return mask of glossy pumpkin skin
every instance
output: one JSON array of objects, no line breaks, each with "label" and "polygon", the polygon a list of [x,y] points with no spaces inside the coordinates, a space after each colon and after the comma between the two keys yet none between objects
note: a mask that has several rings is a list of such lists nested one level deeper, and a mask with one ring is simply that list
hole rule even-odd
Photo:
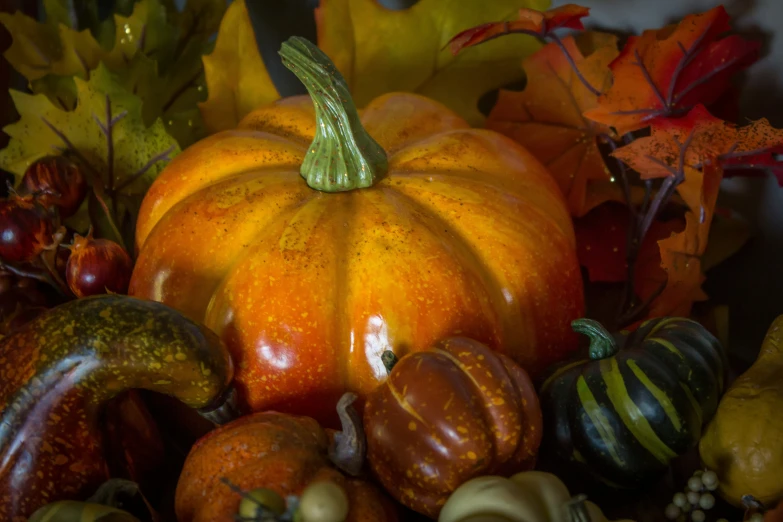
[{"label": "glossy pumpkin skin", "polygon": [[260,488],[270,489],[285,498],[291,495],[300,496],[307,486],[318,481],[331,481],[342,487],[348,496],[350,509],[346,522],[391,522],[397,520],[395,508],[379,490],[369,483],[359,479],[346,477],[330,463],[328,455],[332,434],[324,429],[312,418],[288,415],[274,412],[263,412],[242,417],[207,434],[194,445],[186,460],[177,486],[175,503],[178,522],[234,522],[242,498],[220,480],[225,479],[245,492]]},{"label": "glossy pumpkin skin", "polygon": [[411,509],[435,519],[451,493],[465,481],[483,474],[509,474],[529,469],[534,466],[542,434],[541,412],[533,384],[525,371],[510,359],[473,340],[465,338],[449,338],[429,349],[404,356],[393,368],[388,379],[368,396],[364,413],[364,422],[368,445],[368,461],[373,472],[394,498]]},{"label": "glossy pumpkin skin", "polygon": [[335,418],[324,419],[346,389],[364,397],[386,377],[379,355],[388,349],[400,356],[429,346],[448,335],[464,335],[483,342],[513,358],[534,375],[574,350],[578,341],[567,325],[583,311],[583,294],[572,225],[560,192],[545,168],[526,150],[495,132],[468,128],[467,123],[438,103],[414,94],[388,94],[373,101],[362,113],[363,126],[386,149],[389,165],[388,174],[372,187],[330,194],[309,188],[298,172],[316,128],[310,97],[287,98],[249,114],[235,130],[218,133],[188,148],[170,163],[149,190],[142,205],[137,228],[138,258],[128,293],[166,303],[218,332],[238,362],[237,381],[254,411],[270,409],[309,415],[333,425]]},{"label": "glossy pumpkin skin", "polygon": [[719,480],[719,494],[734,506],[742,506],[742,495],[751,495],[764,504],[770,506],[783,501],[783,367],[783,316],[779,316],[770,326],[755,363],[734,381],[722,398],[716,414],[699,443],[700,454],[704,464],[717,472]]},{"label": "glossy pumpkin skin", "polygon": [[0,520],[23,521],[42,505],[59,500],[85,498],[108,478],[109,469],[105,458],[108,444],[104,442],[100,422],[101,407],[113,397],[130,389],[146,389],[174,396],[193,408],[209,408],[225,391],[232,377],[232,362],[215,334],[162,304],[116,295],[106,295],[71,301],[45,312],[0,341],[0,463]]},{"label": "glossy pumpkin skin", "polygon": [[544,416],[545,432],[542,448],[613,487],[623,488],[638,486],[667,469],[670,460],[685,453],[697,444],[705,426],[714,415],[726,382],[727,363],[725,353],[716,338],[697,322],[683,318],[670,317],[647,320],[631,333],[624,331],[612,335],[612,350],[598,337],[593,338],[591,357],[564,365],[544,382],[539,393]]}]

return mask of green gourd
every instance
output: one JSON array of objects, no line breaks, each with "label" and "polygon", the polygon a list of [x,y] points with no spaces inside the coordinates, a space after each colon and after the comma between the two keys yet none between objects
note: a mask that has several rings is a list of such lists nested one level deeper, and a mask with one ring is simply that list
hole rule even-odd
[{"label": "green gourd", "polygon": [[102,295],[68,302],[44,313],[0,341],[0,508],[0,521],[24,520],[43,505],[60,500],[82,499],[109,478],[100,420],[103,407],[110,399],[130,389],[145,389],[173,396],[192,408],[201,409],[205,416],[216,418],[231,395],[233,368],[229,355],[214,333],[165,305],[120,295]]},{"label": "green gourd", "polygon": [[717,339],[699,323],[685,318],[666,317],[648,320],[632,332],[608,333],[596,320],[580,319],[571,323],[574,330],[590,337],[589,358],[570,362],[557,369],[541,386],[540,394],[545,430],[542,447],[543,452],[613,487],[635,487],[655,477],[668,468],[670,460],[685,453],[698,443],[705,425],[714,415],[726,382],[727,360],[723,349]]}]

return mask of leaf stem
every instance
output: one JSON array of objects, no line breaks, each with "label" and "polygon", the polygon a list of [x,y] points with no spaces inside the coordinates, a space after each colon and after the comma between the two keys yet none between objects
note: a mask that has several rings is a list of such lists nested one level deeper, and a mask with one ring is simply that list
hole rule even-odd
[{"label": "leaf stem", "polygon": [[170,155],[173,151],[175,147],[173,145],[166,150],[154,156],[143,166],[136,172],[127,178],[115,188],[115,192],[121,192],[122,190],[130,185],[146,173],[153,166],[160,161],[170,159]]},{"label": "leaf stem", "polygon": [[97,184],[93,186],[93,192],[106,217],[113,232],[116,235],[118,242],[126,252],[129,251],[126,245],[123,237],[116,223],[111,211],[106,203],[104,199],[105,194],[102,187]]},{"label": "leaf stem", "polygon": [[663,107],[668,111],[669,107],[666,100],[663,96],[658,87],[655,83],[649,71],[643,62],[639,53],[638,49],[634,49],[634,55],[636,60],[633,64],[639,67],[641,70],[645,79],[652,89],[654,93]]},{"label": "leaf stem", "polygon": [[654,197],[650,198],[652,187],[652,180],[645,180],[645,200],[643,204],[643,210],[639,213],[634,227],[629,230],[629,241],[626,256],[628,270],[625,290],[617,321],[618,326],[624,326],[639,317],[662,292],[667,287],[665,283],[642,303],[635,305],[636,295],[634,288],[635,271],[638,255],[642,245],[654,221],[658,216],[661,210],[667,206],[677,187],[685,180],[686,153],[694,137],[695,132],[691,131],[683,143],[679,145],[679,154],[677,168],[671,167],[653,157],[647,157],[666,169],[672,174],[664,179]]},{"label": "leaf stem", "polygon": [[590,92],[596,96],[600,96],[602,92],[594,87],[583,75],[559,36],[554,33],[550,33],[548,36],[560,49],[569,63],[575,74],[581,82]]},{"label": "leaf stem", "polygon": [[58,287],[52,283],[54,282],[48,277],[48,274],[39,270],[34,270],[15,266],[1,260],[0,261],[0,268],[9,272],[19,277],[33,279],[54,287]]},{"label": "leaf stem", "polygon": [[64,133],[60,131],[44,117],[42,115],[41,119],[44,123],[54,134],[60,138],[69,150],[82,162],[83,166],[92,172],[94,179],[101,180],[101,174],[99,170],[95,168],[73,144]]}]

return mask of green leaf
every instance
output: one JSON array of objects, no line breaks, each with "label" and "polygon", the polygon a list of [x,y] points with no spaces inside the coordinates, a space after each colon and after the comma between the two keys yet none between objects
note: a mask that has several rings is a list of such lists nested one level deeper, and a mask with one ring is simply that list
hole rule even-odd
[{"label": "green leaf", "polygon": [[[104,192],[114,203],[128,197],[136,204],[168,160],[181,150],[176,141],[166,130],[160,118],[149,126],[144,123],[141,98],[125,88],[119,75],[112,74],[105,66],[101,65],[91,73],[89,82],[75,77],[77,103],[74,110],[66,111],[56,106],[43,94],[31,95],[16,91],[10,91],[21,120],[2,129],[12,138],[9,145],[0,152],[0,166],[20,177],[32,162],[55,151],[69,152],[82,163],[89,181],[94,190]],[[127,223],[128,216],[135,221],[135,209],[121,210],[118,202],[114,222],[120,230],[132,230],[133,223]]]},{"label": "green leaf", "polygon": [[30,81],[30,88],[34,94],[42,94],[48,97],[54,105],[63,110],[72,110],[76,107],[77,97],[76,83],[73,76],[61,76],[52,74],[36,79]]},{"label": "green leaf", "polygon": [[42,0],[46,17],[46,22],[55,26],[62,24],[73,30],[81,30],[88,29],[100,45],[106,49],[111,49],[114,42],[115,25],[112,17],[100,20],[97,0]]}]

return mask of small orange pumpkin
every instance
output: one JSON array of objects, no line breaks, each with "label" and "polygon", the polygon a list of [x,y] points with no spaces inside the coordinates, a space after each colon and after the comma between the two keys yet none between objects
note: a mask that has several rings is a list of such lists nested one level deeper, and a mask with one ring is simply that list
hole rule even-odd
[{"label": "small orange pumpkin", "polygon": [[251,112],[235,130],[218,133],[186,149],[166,167],[143,199],[135,237],[140,250],[128,293],[165,303],[202,322],[221,336],[237,362],[236,381],[252,411],[274,410],[313,417],[335,428],[334,406],[344,391],[353,391],[362,399],[386,377],[380,355],[387,349],[400,355],[425,348],[445,336],[464,335],[481,341],[513,358],[533,375],[576,349],[578,340],[568,325],[583,313],[583,288],[572,224],[561,193],[546,168],[527,151],[499,133],[474,128],[436,101],[408,93],[391,93],[374,100],[358,115],[342,77],[321,50],[299,37],[283,45],[284,61],[302,80],[312,96],[290,97]]},{"label": "small orange pumpkin", "polygon": [[186,460],[177,485],[175,506],[178,522],[233,522],[242,508],[243,496],[236,491],[253,492],[264,491],[278,498],[299,497],[315,485],[325,482],[335,485],[347,495],[348,513],[345,522],[393,522],[397,520],[396,507],[376,487],[359,478],[364,460],[365,442],[360,415],[351,407],[356,395],[346,393],[337,404],[338,415],[343,425],[342,433],[323,429],[314,419],[273,412],[258,413],[242,417],[207,434],[194,445]]},{"label": "small orange pumpkin", "polygon": [[509,358],[474,340],[466,338],[448,338],[428,350],[407,355],[395,363],[391,351],[385,354],[390,373],[389,378],[368,397],[364,414],[370,467],[393,497],[409,508],[435,518],[451,493],[468,480],[481,475],[494,474],[509,475],[534,467],[542,433],[542,414],[534,387],[526,372]]}]

